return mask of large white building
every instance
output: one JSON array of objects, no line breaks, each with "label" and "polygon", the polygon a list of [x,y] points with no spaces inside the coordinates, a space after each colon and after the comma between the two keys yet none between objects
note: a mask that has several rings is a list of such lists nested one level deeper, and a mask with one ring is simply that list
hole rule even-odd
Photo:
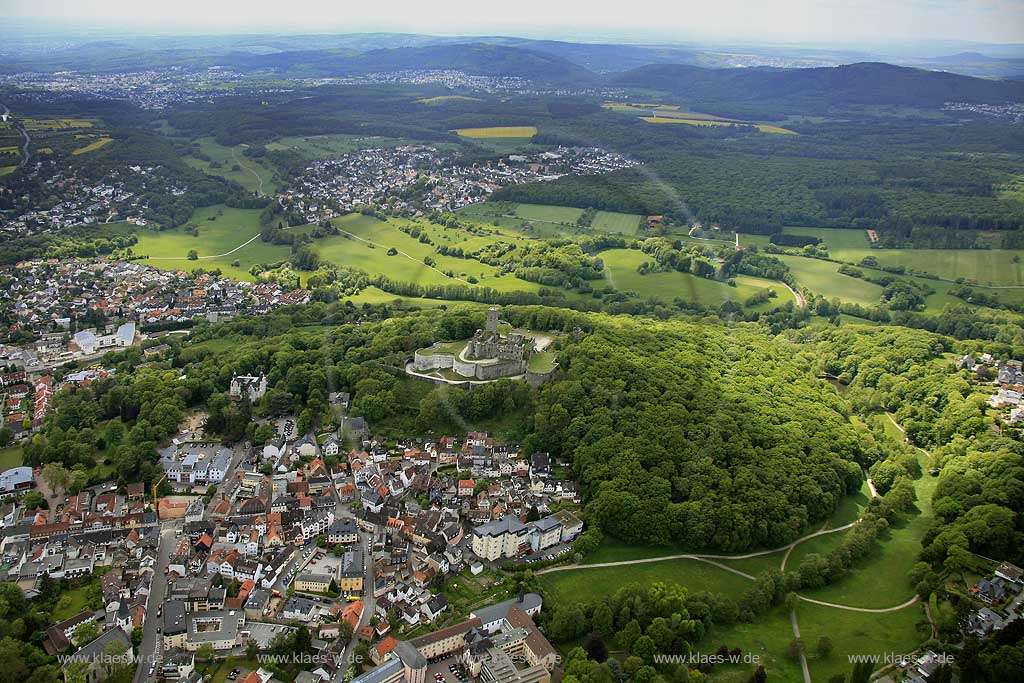
[{"label": "large white building", "polygon": [[483,559],[494,561],[502,557],[511,558],[518,557],[529,543],[529,528],[513,515],[507,515],[499,519],[481,525],[474,528],[472,538],[472,547],[474,554]]},{"label": "large white building", "polygon": [[538,552],[561,543],[568,543],[577,537],[582,531],[582,521],[570,512],[561,511],[552,515],[527,524],[522,523],[514,516],[509,515],[474,528],[472,539],[473,552],[480,558],[493,561],[503,557],[508,558],[518,557],[529,550]]},{"label": "large white building", "polygon": [[76,333],[73,338],[74,343],[85,355],[91,355],[106,349],[123,348],[131,346],[136,336],[136,326],[134,321],[120,325],[114,334],[106,335],[97,335],[94,329],[84,330]]},{"label": "large white building", "polygon": [[173,463],[167,469],[168,480],[181,483],[197,484],[218,484],[222,482],[229,468],[231,459],[231,450],[220,446],[215,446],[210,450],[188,450],[181,460]]}]

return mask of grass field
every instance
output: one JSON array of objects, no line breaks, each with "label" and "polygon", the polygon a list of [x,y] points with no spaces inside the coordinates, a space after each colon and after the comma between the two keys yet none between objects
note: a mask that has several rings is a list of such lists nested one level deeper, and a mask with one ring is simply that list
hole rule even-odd
[{"label": "grass field", "polygon": [[409,144],[408,140],[378,136],[367,136],[340,134],[304,136],[287,136],[266,144],[266,149],[273,151],[291,150],[309,159],[327,158],[346,154],[363,149],[398,146],[404,144]]},{"label": "grass field", "polygon": [[925,272],[950,280],[961,278],[983,285],[1024,285],[1024,250],[902,249],[837,248],[829,251],[834,258],[846,261],[858,262],[866,256],[874,256],[884,266],[901,266],[920,272]]},{"label": "grass field", "polygon": [[102,137],[85,146],[72,151],[72,155],[79,155],[91,152],[101,148],[113,141],[113,139],[108,137]]},{"label": "grass field", "polygon": [[454,132],[460,136],[477,139],[498,138],[531,138],[536,135],[538,129],[534,126],[499,126],[497,127],[488,127],[455,129]]},{"label": "grass field", "polygon": [[[854,230],[790,226],[783,229],[784,233],[816,236],[822,239],[828,248],[830,256],[838,260],[857,263],[867,256],[875,257],[883,266],[902,266],[910,270],[929,273],[948,280],[963,278],[983,286],[1024,285],[1024,250],[990,249],[871,249],[865,230]],[[767,236],[742,235],[741,244],[757,244],[762,246],[768,243]]]},{"label": "grass field", "polygon": [[788,226],[783,228],[783,234],[804,235],[818,237],[825,243],[831,253],[835,250],[870,248],[870,243],[865,230],[806,227],[800,226]]},{"label": "grass field", "polygon": [[528,369],[533,372],[548,372],[553,368],[557,357],[557,353],[553,351],[534,352],[529,358]]},{"label": "grass field", "polygon": [[[883,656],[887,653],[909,654],[930,635],[930,629],[922,630],[918,625],[925,621],[922,605],[916,604],[895,612],[879,614],[851,612],[801,602],[797,609],[798,622],[808,658],[808,664],[813,681],[826,681],[835,674],[844,673],[848,674],[851,668],[849,661],[850,655],[876,655]],[[831,654],[825,657],[819,657],[815,651],[817,643],[823,637],[827,637],[832,641],[834,648]]]},{"label": "grass field", "polygon": [[[780,681],[795,683],[802,680],[800,663],[789,659],[784,654],[793,635],[788,612],[781,606],[771,610],[754,622],[725,625],[714,625],[703,639],[695,644],[695,650],[707,654],[713,653],[720,645],[725,644],[730,649],[738,647],[745,653],[757,656],[760,664],[764,665],[770,681]],[[756,666],[752,663],[715,666],[713,672],[705,679],[717,683],[745,683]]]},{"label": "grass field", "polygon": [[750,585],[749,580],[708,563],[694,560],[667,560],[623,567],[591,568],[549,573],[541,576],[540,580],[551,599],[560,604],[569,604],[579,602],[590,602],[601,596],[612,594],[625,584],[634,582],[646,585],[661,581],[681,584],[691,592],[705,590],[733,595],[738,595]]},{"label": "grass field", "polygon": [[580,208],[549,205],[527,204],[516,204],[515,213],[519,218],[532,221],[555,223],[574,225],[583,212]]},{"label": "grass field", "polygon": [[705,119],[685,118],[661,116],[646,116],[641,118],[648,123],[663,124],[667,123],[684,124],[702,126],[728,126],[755,127],[761,132],[778,134],[797,135],[795,131],[768,124],[755,124],[735,123],[713,119]]},{"label": "grass field", "polygon": [[[858,607],[881,608],[899,605],[914,596],[913,588],[906,579],[911,567],[918,561],[922,540],[934,517],[930,503],[939,478],[927,474],[930,464],[922,453],[919,459],[925,473],[915,481],[917,511],[905,520],[895,522],[881,535],[878,547],[867,559],[856,564],[852,572],[837,582],[819,589],[802,593],[815,599]],[[834,542],[831,538],[843,532],[813,539],[797,547],[791,557],[791,563],[800,551],[825,553]],[[885,576],[884,584],[879,582]]]},{"label": "grass field", "polygon": [[427,98],[423,98],[416,100],[419,103],[429,105],[435,105],[455,102],[472,101],[483,101],[479,98],[459,95],[446,95],[444,96],[438,96]]},{"label": "grass field", "polygon": [[369,304],[387,304],[395,308],[429,308],[463,306],[486,307],[487,304],[472,302],[463,302],[425,298],[403,297],[387,292],[371,286],[365,288],[355,295],[348,297],[344,300],[351,301],[356,305]]},{"label": "grass field", "polygon": [[838,270],[841,264],[805,257],[780,255],[779,257],[790,269],[798,284],[829,299],[838,298],[842,301],[870,306],[879,303],[883,291],[882,287],[860,279],[840,274]]},{"label": "grass field", "polygon": [[[509,274],[501,274],[500,269],[471,259],[463,259],[437,254],[433,247],[401,231],[399,226],[414,223],[400,218],[384,222],[358,214],[352,214],[332,221],[335,225],[359,239],[342,236],[326,238],[316,242],[317,251],[322,258],[338,264],[357,268],[374,274],[383,273],[394,279],[426,285],[433,284],[469,285],[468,277],[477,278],[479,286],[486,286],[505,291],[539,291],[539,285],[517,279]],[[420,227],[428,232],[437,244],[459,244],[465,248],[462,239],[468,234],[421,221]],[[434,260],[436,270],[425,265],[423,259],[428,256]],[[401,252],[389,257],[387,252],[391,246]],[[452,271],[457,278],[451,278],[439,271]],[[368,242],[378,246],[372,247]]]},{"label": "grass field", "polygon": [[743,302],[763,289],[771,288],[777,293],[777,297],[769,301],[768,307],[780,306],[792,299],[792,295],[782,283],[746,276],[735,277],[738,286],[732,287],[725,283],[698,277],[694,275],[675,271],[650,273],[642,275],[636,271],[641,263],[652,260],[649,256],[638,250],[624,249],[613,249],[600,253],[605,265],[606,277],[611,286],[622,292],[634,292],[642,299],[652,298],[667,302],[678,298],[704,305],[716,307],[727,301]]},{"label": "grass field", "polygon": [[590,229],[602,232],[619,233],[629,235],[636,235],[642,224],[642,217],[638,215],[604,211],[598,211],[595,216],[591,224]]},{"label": "grass field", "polygon": [[0,450],[0,471],[4,471],[11,468],[21,466],[23,462],[23,450],[22,446],[13,446]]},{"label": "grass field", "polygon": [[[643,217],[639,215],[604,211],[597,211],[591,225],[585,228],[579,226],[575,223],[583,213],[583,209],[553,205],[525,204],[514,204],[510,210],[506,205],[491,204],[483,202],[462,208],[459,213],[464,216],[519,233],[539,237],[559,236],[581,234],[591,231],[627,234],[632,235],[636,234],[642,224]],[[524,224],[529,224],[529,230],[524,230]]]},{"label": "grass field", "polygon": [[[62,592],[59,599],[58,607],[54,610],[53,615],[54,621],[58,622],[66,620],[87,608],[85,591],[85,587],[79,587]],[[70,600],[62,600],[66,596]]]},{"label": "grass field", "polygon": [[[239,246],[260,233],[259,209],[238,209],[221,206],[213,206],[196,210],[189,221],[199,225],[199,237],[191,236],[180,228],[165,231],[137,230],[138,244],[133,248],[135,253],[150,257],[144,262],[157,268],[190,270],[219,268],[228,276],[244,280],[254,280],[248,272],[249,267],[261,263],[272,263],[287,259],[290,254],[290,246],[269,244],[257,238],[244,246]],[[188,252],[194,249],[203,259],[187,260]],[[231,265],[237,260],[240,266]]]},{"label": "grass field", "polygon": [[67,118],[60,118],[58,119],[24,119],[22,123],[27,132],[34,132],[66,130],[70,130],[80,128],[88,128],[93,126],[92,122],[87,120]]},{"label": "grass field", "polygon": [[[206,173],[234,181],[250,192],[259,192],[263,194],[269,194],[277,189],[273,179],[273,170],[260,161],[244,155],[245,146],[226,147],[219,144],[211,137],[198,139],[201,152],[210,158],[210,162],[193,157],[185,157],[184,160],[191,166]],[[239,170],[233,170],[237,164]],[[219,168],[213,165],[219,163]]]},{"label": "grass field", "polygon": [[16,171],[18,167],[13,165],[11,166],[4,166],[0,167],[0,176],[5,176]]}]

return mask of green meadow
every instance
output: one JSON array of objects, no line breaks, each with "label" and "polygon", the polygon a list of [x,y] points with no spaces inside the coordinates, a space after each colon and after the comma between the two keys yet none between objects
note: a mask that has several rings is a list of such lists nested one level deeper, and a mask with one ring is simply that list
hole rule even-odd
[{"label": "green meadow", "polygon": [[[219,144],[212,138],[207,137],[198,139],[201,152],[209,157],[210,161],[203,160],[193,157],[185,157],[184,161],[193,167],[206,173],[234,181],[250,192],[258,192],[269,195],[277,189],[273,170],[262,161],[244,155],[245,144],[227,148]],[[235,165],[240,168],[234,171]]]},{"label": "green meadow", "polygon": [[626,249],[612,249],[600,253],[605,265],[606,278],[611,286],[622,292],[634,292],[642,299],[654,298],[663,301],[670,302],[677,298],[708,306],[719,306],[726,301],[742,302],[764,289],[772,288],[778,296],[768,302],[767,307],[773,307],[793,300],[793,296],[782,283],[746,276],[736,276],[737,287],[732,287],[725,283],[675,271],[649,273],[642,276],[637,270],[638,265],[652,258],[638,250]]},{"label": "green meadow", "polygon": [[[352,135],[346,134],[326,134],[309,136],[286,136],[266,144],[266,148],[271,151],[293,151],[308,159],[326,158],[338,156],[365,149],[387,147],[393,147],[413,143],[409,140],[379,136]],[[439,147],[454,147],[454,145],[440,145]]]},{"label": "green meadow", "polygon": [[691,592],[705,590],[737,596],[751,584],[748,579],[708,563],[696,560],[679,559],[617,567],[597,567],[548,573],[539,576],[541,583],[552,600],[561,605],[582,602],[590,602],[604,595],[611,595],[628,582],[649,585],[656,582],[668,582],[681,584]]},{"label": "green meadow", "polygon": [[483,202],[465,207],[458,212],[464,217],[493,225],[524,235],[535,237],[551,237],[567,235],[584,234],[590,231],[636,235],[641,227],[643,218],[639,215],[605,211],[598,211],[589,227],[578,227],[577,221],[583,213],[583,209],[556,205],[491,203]]},{"label": "green meadow", "polygon": [[808,257],[780,255],[779,257],[790,269],[798,285],[804,287],[829,299],[838,298],[844,301],[869,306],[878,304],[884,288],[857,278],[840,274],[838,270],[841,264]]},{"label": "green meadow", "polygon": [[[260,240],[259,209],[237,209],[218,205],[197,209],[189,221],[198,225],[198,237],[189,234],[182,228],[162,231],[135,229],[139,241],[133,248],[133,253],[148,256],[143,262],[162,269],[187,271],[220,268],[225,275],[244,280],[253,280],[247,270],[258,263],[272,263],[287,259],[291,253],[288,245],[273,245]],[[186,257],[192,249],[201,257],[191,261]],[[240,266],[232,265],[237,260]]]},{"label": "green meadow", "polygon": [[[372,274],[380,273],[396,280],[426,285],[470,285],[469,277],[475,278],[478,285],[491,287],[503,291],[539,291],[539,285],[517,279],[510,274],[502,274],[498,268],[474,260],[439,255],[434,247],[400,230],[400,226],[415,226],[428,233],[435,244],[455,244],[467,248],[462,239],[466,233],[423,221],[417,222],[404,219],[391,219],[385,222],[359,214],[351,214],[331,221],[340,229],[350,234],[321,239],[316,242],[316,250],[321,258],[337,264],[361,269]],[[422,259],[430,257],[436,263],[432,269]],[[392,247],[399,252],[390,256],[386,253]],[[455,277],[448,277],[444,272],[452,272]],[[495,238],[483,238],[482,243]]]},{"label": "green meadow", "polygon": [[[865,230],[787,226],[783,229],[783,233],[815,236],[823,239],[831,257],[841,261],[856,263],[869,256],[875,257],[882,266],[891,267],[902,266],[908,270],[932,274],[946,280],[964,279],[982,286],[1024,285],[1024,264],[1020,263],[1024,255],[1024,250],[998,249],[876,249],[871,247]],[[765,246],[769,243],[769,237],[760,235],[741,235],[741,244]]]}]

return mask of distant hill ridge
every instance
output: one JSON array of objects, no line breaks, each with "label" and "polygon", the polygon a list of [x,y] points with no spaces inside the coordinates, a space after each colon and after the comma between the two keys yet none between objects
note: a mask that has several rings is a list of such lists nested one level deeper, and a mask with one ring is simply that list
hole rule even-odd
[{"label": "distant hill ridge", "polygon": [[615,76],[609,81],[616,86],[666,91],[688,99],[706,101],[756,102],[813,100],[830,105],[878,104],[914,106],[939,106],[948,100],[981,103],[1000,103],[1024,101],[1024,84],[1016,81],[992,80],[874,62],[866,62],[840,66],[799,69],[751,68],[747,69],[711,69],[679,64],[657,64],[640,67]]}]

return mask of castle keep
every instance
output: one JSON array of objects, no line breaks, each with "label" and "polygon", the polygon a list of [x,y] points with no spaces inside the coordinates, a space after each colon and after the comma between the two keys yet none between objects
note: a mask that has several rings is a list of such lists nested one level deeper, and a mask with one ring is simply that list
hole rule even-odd
[{"label": "castle keep", "polygon": [[519,332],[503,334],[499,331],[499,307],[493,306],[488,309],[484,329],[479,329],[461,348],[438,344],[417,351],[409,368],[420,373],[451,369],[457,376],[469,380],[485,381],[506,377],[528,377],[530,358],[537,350],[534,338]]}]

